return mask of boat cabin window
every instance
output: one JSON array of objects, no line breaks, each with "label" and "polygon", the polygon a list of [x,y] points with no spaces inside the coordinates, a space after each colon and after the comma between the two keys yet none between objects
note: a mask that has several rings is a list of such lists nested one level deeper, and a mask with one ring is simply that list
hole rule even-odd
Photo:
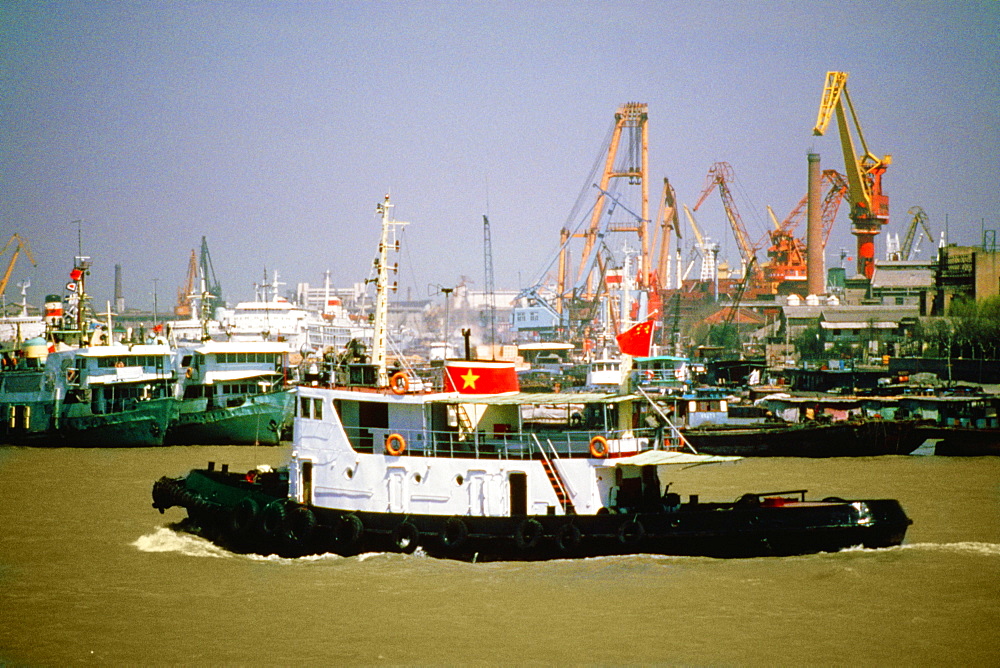
[{"label": "boat cabin window", "polygon": [[97,360],[97,367],[102,368],[125,367],[150,367],[163,368],[163,357],[158,355],[122,355],[120,356],[99,357]]},{"label": "boat cabin window", "polygon": [[247,363],[268,364],[277,364],[280,360],[280,356],[273,353],[232,352],[228,353],[215,353],[216,361],[221,364]]},{"label": "boat cabin window", "polygon": [[299,417],[308,419],[323,420],[323,402],[322,398],[308,397],[299,397]]}]

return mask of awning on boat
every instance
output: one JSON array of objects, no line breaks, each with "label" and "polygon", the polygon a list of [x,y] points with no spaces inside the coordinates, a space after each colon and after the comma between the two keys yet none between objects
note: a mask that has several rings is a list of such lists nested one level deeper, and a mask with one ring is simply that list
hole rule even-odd
[{"label": "awning on boat", "polygon": [[641,399],[638,395],[631,394],[625,395],[602,393],[531,393],[520,392],[500,395],[464,395],[450,394],[446,397],[430,399],[428,403],[510,405],[559,405],[601,403],[617,403]]},{"label": "awning on boat", "polygon": [[692,465],[738,461],[743,457],[733,456],[707,455],[673,451],[650,450],[635,455],[619,458],[608,459],[606,463],[607,467],[628,466],[673,465]]},{"label": "awning on boat", "polygon": [[274,381],[276,378],[280,378],[281,374],[270,371],[258,369],[246,369],[242,370],[236,370],[206,371],[204,381],[207,384],[218,382],[257,379],[262,379]]}]

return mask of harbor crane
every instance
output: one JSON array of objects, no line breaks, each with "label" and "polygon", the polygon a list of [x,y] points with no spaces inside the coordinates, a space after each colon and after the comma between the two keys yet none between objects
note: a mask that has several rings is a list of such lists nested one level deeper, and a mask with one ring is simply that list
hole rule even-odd
[{"label": "harbor crane", "polygon": [[[566,290],[570,283],[584,286],[583,292],[577,292],[572,297],[590,300],[595,297],[596,273],[605,271],[603,259],[597,257],[601,238],[610,233],[630,233],[638,236],[640,251],[638,273],[640,289],[648,287],[652,266],[649,249],[648,144],[648,105],[644,103],[630,102],[619,107],[605,157],[603,173],[598,184],[594,184],[598,193],[590,215],[590,224],[584,232],[575,233],[565,227],[561,233],[561,248],[559,262],[557,293],[561,302],[571,297]],[[640,201],[635,212],[623,204],[621,198],[614,196],[614,185],[622,184],[640,187]],[[570,279],[567,274],[569,243],[574,238],[583,238],[583,244],[576,279]],[[629,221],[616,221],[610,219],[617,207],[629,213]],[[560,303],[560,313],[564,306]]]},{"label": "harbor crane", "polygon": [[[889,220],[888,197],[883,191],[882,178],[891,161],[891,155],[879,157],[872,153],[866,142],[847,88],[848,73],[831,71],[827,73],[816,123],[812,134],[819,136],[824,134],[831,119],[836,114],[848,185],[848,196],[851,206],[852,233],[857,237],[857,272],[870,279],[874,273],[875,237]],[[856,150],[848,116],[848,111],[861,145],[861,153]]]},{"label": "harbor crane", "polygon": [[757,264],[756,255],[759,246],[752,243],[734,202],[729,186],[734,179],[734,170],[728,162],[716,162],[709,170],[707,175],[706,184],[698,200],[693,208],[695,212],[717,186],[721,197],[726,215],[740,251],[744,274],[752,272],[752,284],[758,286],[763,285],[763,273]]},{"label": "harbor crane", "polygon": [[17,233],[13,233],[3,248],[0,252],[1,257],[13,246],[13,252],[6,269],[0,281],[0,296],[6,293],[5,292],[19,256],[23,251],[34,267],[37,265],[26,239]]},{"label": "harbor crane", "polygon": [[[928,225],[928,216],[920,206],[914,206],[909,209],[908,213],[912,218],[900,250],[900,256],[902,260],[910,260],[912,252],[915,252],[914,243],[914,238],[918,227],[921,227],[920,234],[926,235],[929,241],[933,242],[934,237]],[[919,246],[919,235],[918,237],[917,246]]]},{"label": "harbor crane", "polygon": [[[790,279],[806,279],[806,258],[805,243],[793,234],[805,215],[808,198],[808,193],[799,202],[787,217],[779,223],[770,206],[768,211],[775,228],[768,232],[770,243],[767,253],[769,261],[763,268],[765,279],[772,292],[776,292],[779,284]],[[824,170],[821,177],[821,188],[827,189],[821,204],[822,238],[824,248],[832,230],[840,204],[847,192],[848,187],[845,177],[835,170]]]}]

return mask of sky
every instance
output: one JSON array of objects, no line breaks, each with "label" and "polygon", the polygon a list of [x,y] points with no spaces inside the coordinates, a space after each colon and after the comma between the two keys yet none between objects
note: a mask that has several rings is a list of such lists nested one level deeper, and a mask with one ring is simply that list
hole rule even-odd
[{"label": "sky", "polygon": [[[695,205],[713,163],[727,161],[736,175],[737,204],[751,234],[764,232],[768,204],[783,218],[806,192],[806,152],[819,152],[823,168],[844,169],[835,123],[822,138],[811,135],[827,70],[849,72],[848,88],[871,152],[893,157],[883,182],[890,199],[890,231],[904,236],[910,207],[921,206],[936,233],[947,228],[950,243],[981,244],[982,230],[1000,228],[1000,3],[990,0],[679,2],[460,2],[157,2],[5,2],[0,3],[0,244],[16,232],[28,240],[37,266],[20,257],[7,289],[6,301],[21,301],[18,283],[29,281],[28,302],[39,307],[47,293],[61,293],[79,242],[93,264],[88,290],[98,305],[113,298],[114,267],[121,264],[127,306],[170,308],[185,279],[189,255],[206,236],[216,273],[228,301],[250,299],[265,270],[277,271],[286,291],[300,281],[320,286],[328,269],[334,286],[347,287],[368,277],[380,230],[374,206],[391,192],[395,218],[406,221],[399,274],[400,296],[419,299],[464,281],[475,290],[484,286],[483,215],[489,216],[496,289],[523,289],[546,277],[578,198],[593,198],[591,167],[604,155],[615,112],[625,101],[648,103],[650,194],[655,199],[663,176],[670,179],[680,203]],[[717,192],[697,212],[699,225],[736,262],[736,250]],[[827,266],[855,247],[844,205],[827,247]]]}]

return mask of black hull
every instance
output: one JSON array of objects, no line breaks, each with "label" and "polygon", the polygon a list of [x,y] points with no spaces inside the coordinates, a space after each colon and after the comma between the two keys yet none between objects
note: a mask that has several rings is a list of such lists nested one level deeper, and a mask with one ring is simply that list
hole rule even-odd
[{"label": "black hull", "polygon": [[927,437],[919,428],[925,421],[915,420],[871,420],[843,421],[830,423],[788,424],[771,424],[697,428],[683,431],[685,437],[699,453],[714,455],[733,455],[747,457],[846,457],[892,455],[908,455],[918,448]]},{"label": "black hull", "polygon": [[1000,429],[994,428],[952,427],[931,426],[921,429],[922,433],[926,439],[937,439],[935,446],[935,454],[943,456],[1000,456]]},{"label": "black hull", "polygon": [[911,522],[897,501],[887,500],[803,502],[804,492],[772,493],[798,496],[793,503],[772,502],[762,494],[747,494],[735,503],[679,503],[674,507],[627,514],[563,515],[508,517],[462,517],[341,511],[295,504],[287,499],[287,479],[282,472],[262,474],[252,482],[243,474],[197,469],[182,479],[161,478],[153,487],[153,507],[161,511],[177,505],[187,509],[188,517],[179,528],[205,537],[235,552],[296,556],[329,553],[351,556],[368,552],[413,552],[418,546],[431,556],[474,561],[503,560],[537,560],[635,554],[654,554],[729,558],[790,555],[837,551],[854,545],[876,548],[900,545]]}]

